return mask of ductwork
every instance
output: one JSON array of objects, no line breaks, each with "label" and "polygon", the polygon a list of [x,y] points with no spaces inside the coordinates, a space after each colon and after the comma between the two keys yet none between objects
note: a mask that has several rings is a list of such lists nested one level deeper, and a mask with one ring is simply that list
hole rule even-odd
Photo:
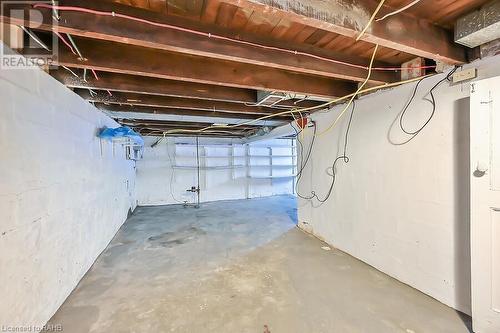
[{"label": "ductwork", "polygon": [[455,42],[469,47],[473,48],[500,38],[500,0],[495,0],[485,5],[480,9],[458,19],[455,30]]}]

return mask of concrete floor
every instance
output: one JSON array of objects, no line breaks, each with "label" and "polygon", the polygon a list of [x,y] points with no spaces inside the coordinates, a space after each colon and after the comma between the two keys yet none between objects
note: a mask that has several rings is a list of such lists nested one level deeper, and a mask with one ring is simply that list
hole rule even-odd
[{"label": "concrete floor", "polygon": [[76,289],[50,321],[51,324],[61,324],[66,332],[76,333],[83,332],[231,332],[265,332],[266,326],[271,333],[320,332],[402,332],[406,333],[435,332],[468,332],[466,325],[454,310],[380,272],[340,251],[324,249],[325,244],[295,228],[296,220],[295,199],[290,197],[274,197],[259,199],[208,203],[197,209],[176,206],[140,207],[128,220]]}]

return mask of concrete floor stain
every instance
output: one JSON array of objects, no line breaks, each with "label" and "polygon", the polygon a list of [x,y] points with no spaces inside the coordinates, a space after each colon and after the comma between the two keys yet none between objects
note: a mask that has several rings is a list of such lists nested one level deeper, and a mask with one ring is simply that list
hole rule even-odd
[{"label": "concrete floor stain", "polygon": [[306,332],[323,333],[406,332],[409,328],[416,332],[464,333],[468,331],[457,313],[444,305],[334,248],[329,251],[321,249],[325,244],[296,228],[295,197],[281,196],[259,199],[218,202],[203,204],[199,210],[185,209],[180,206],[139,207],[123,226],[111,243],[49,323],[63,325],[63,333],[135,333],[158,332],[193,333],[205,332],[240,333],[302,333]]}]

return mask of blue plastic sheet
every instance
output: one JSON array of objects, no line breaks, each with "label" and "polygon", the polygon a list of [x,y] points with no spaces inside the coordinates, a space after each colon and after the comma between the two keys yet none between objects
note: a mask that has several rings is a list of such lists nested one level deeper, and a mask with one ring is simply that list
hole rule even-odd
[{"label": "blue plastic sheet", "polygon": [[140,146],[144,146],[144,141],[140,135],[129,127],[125,126],[121,126],[123,127],[113,128],[109,128],[105,127],[99,134],[99,137],[105,139],[110,140],[110,141],[115,138],[120,138],[124,137],[132,139],[135,144]]}]

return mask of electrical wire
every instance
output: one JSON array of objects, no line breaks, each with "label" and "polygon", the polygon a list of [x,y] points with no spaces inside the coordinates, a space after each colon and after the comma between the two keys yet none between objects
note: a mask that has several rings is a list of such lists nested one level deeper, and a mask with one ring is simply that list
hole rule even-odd
[{"label": "electrical wire", "polygon": [[78,48],[71,35],[67,33],[66,32],[66,37],[67,35],[68,39],[73,47],[74,51],[75,50],[79,57],[79,60],[83,60],[85,59]]},{"label": "electrical wire", "polygon": [[348,103],[347,104],[332,124],[330,124],[328,128],[317,135],[321,136],[325,134],[335,127],[339,121],[343,116],[350,106],[351,104],[359,93],[362,90],[369,80],[371,76],[373,63],[374,63],[375,57],[377,53],[379,45],[377,44],[376,43],[370,62],[368,74],[366,78],[363,83],[359,86],[357,90],[351,97]]},{"label": "electrical wire", "polygon": [[95,70],[93,69],[91,69],[92,72],[96,80],[99,80],[99,78]]},{"label": "electrical wire", "polygon": [[[323,203],[327,201],[330,198],[334,188],[337,177],[337,165],[339,161],[343,161],[346,165],[350,160],[347,154],[348,145],[349,139],[349,135],[355,110],[355,103],[353,100],[352,104],[352,108],[346,131],[344,141],[343,154],[335,159],[331,167],[333,173],[329,174],[332,178],[329,188],[325,197],[321,198],[318,195],[315,190],[311,190],[310,195],[306,195],[300,194],[298,187],[304,170],[308,163],[315,143],[315,133],[313,134],[310,147],[308,151],[306,159],[304,164],[303,155],[303,145],[297,137],[297,140],[301,148],[301,165],[297,175],[296,186],[295,191],[300,198],[307,200],[311,200],[316,199],[318,202]],[[298,137],[299,133],[296,128],[292,126],[296,132]],[[316,131],[316,123],[314,123],[314,133]]]},{"label": "electrical wire", "polygon": [[422,0],[414,0],[414,1],[399,9],[389,13],[384,16],[375,20],[378,22],[381,21],[391,16],[395,15],[404,11],[412,7],[421,1]]},{"label": "electrical wire", "polygon": [[373,22],[376,16],[382,7],[385,1],[386,0],[381,0],[379,4],[373,13],[370,19],[364,28],[356,38],[356,41],[359,41],[371,25]]},{"label": "electrical wire", "polygon": [[[59,33],[59,32],[55,31],[54,32],[63,42],[70,50],[73,54],[79,56],[80,59],[84,59],[80,51],[76,45],[70,34],[66,34],[71,44],[67,42],[63,36]],[[95,70],[91,69],[92,72],[96,80],[100,80]],[[84,76],[83,80],[87,83],[86,76],[86,69],[84,69]],[[75,73],[67,68],[67,67],[63,66],[64,68],[68,70],[73,74],[75,74]],[[108,89],[108,93],[111,97],[112,96],[111,91],[110,93]]]},{"label": "electrical wire", "polygon": [[304,146],[302,142],[299,137],[300,133],[303,132],[303,128],[299,131],[292,123],[292,127],[296,133],[296,140],[299,145],[300,149],[300,166],[297,171],[296,179],[295,184],[295,192],[297,195],[299,197],[306,200],[310,200],[314,197],[311,197],[300,194],[299,188],[299,184],[302,177],[303,171],[307,165],[310,159],[311,154],[315,143],[316,136],[315,134],[317,129],[316,122],[312,122],[314,128],[313,133],[311,140],[311,143],[307,152],[305,162],[304,159]]},{"label": "electrical wire", "polygon": [[66,66],[62,65],[61,67],[68,71],[69,72],[74,76],[77,78],[79,78],[79,77],[76,73]]},{"label": "electrical wire", "polygon": [[[178,129],[174,129],[164,132],[165,136],[166,135],[177,133],[196,133],[205,132],[215,128],[235,128],[241,126],[253,124],[257,122],[261,121],[275,117],[289,114],[293,114],[297,110],[288,110],[264,116],[251,120],[232,125],[212,125],[205,128],[200,129],[196,130]],[[409,79],[407,80],[392,83],[384,84],[377,86],[364,89],[358,92],[357,94],[366,93],[380,89],[393,87],[408,83],[411,83],[422,79],[428,77],[435,75],[433,74],[429,74],[422,77]],[[352,93],[341,97],[337,98],[330,101],[317,106],[310,107],[304,108],[300,108],[300,112],[305,112],[323,109],[335,103],[337,103],[352,97],[357,93]]]},{"label": "electrical wire", "polygon": [[[347,62],[324,57],[309,53],[295,50],[271,46],[261,44],[223,36],[219,35],[176,26],[169,24],[160,23],[132,16],[114,12],[94,10],[89,8],[74,6],[66,6],[52,5],[44,3],[33,4],[33,8],[42,8],[63,11],[81,12],[99,16],[116,17],[140,23],[189,33],[215,39],[223,40],[265,49],[278,51],[292,54],[305,56],[333,63],[360,69],[368,70],[367,66],[355,64]],[[401,71],[419,69],[424,69],[424,67],[408,67],[404,68],[400,67],[375,67],[371,70],[382,71]],[[367,26],[362,33],[366,31],[374,18],[374,15]],[[378,9],[374,14],[375,16],[378,12]],[[425,68],[429,68],[427,65]]]},{"label": "electrical wire", "polygon": [[47,45],[41,41],[35,33],[29,29],[21,25],[22,26],[19,26],[22,30],[38,44],[43,48],[48,51],[50,52],[51,51]]},{"label": "electrical wire", "polygon": [[[167,151],[167,155],[169,160],[169,164],[172,168],[172,171],[170,177],[169,188],[170,194],[173,200],[178,203],[182,204],[185,203],[181,201],[176,198],[173,193],[173,187],[172,189],[173,180],[175,176],[175,170],[170,153],[168,144],[168,140],[166,146]],[[175,141],[174,143],[174,148],[175,146]]]},{"label": "electrical wire", "polygon": [[355,104],[353,101],[352,105],[353,105],[351,113],[345,135],[344,148],[343,155],[336,158],[333,163],[331,168],[333,173],[330,175],[332,178],[330,187],[325,197],[321,198],[317,195],[315,191],[311,191],[311,194],[321,203],[326,202],[330,197],[333,191],[337,177],[337,173],[336,168],[338,162],[343,160],[346,164],[350,162],[350,160],[347,154],[348,142],[348,138],[352,123],[352,121],[355,109]]},{"label": "electrical wire", "polygon": [[74,55],[78,55],[77,54],[73,48],[65,39],[59,32],[55,31],[54,30],[54,34],[60,38],[58,39],[61,39],[63,43],[67,46]]},{"label": "electrical wire", "polygon": [[415,98],[417,92],[420,85],[424,80],[425,78],[420,79],[417,83],[414,89],[410,99],[407,103],[403,109],[399,118],[399,124],[400,128],[405,134],[410,135],[414,137],[418,135],[422,130],[426,128],[433,118],[435,114],[436,110],[436,100],[434,95],[434,91],[439,85],[445,81],[451,81],[451,76],[457,71],[458,67],[456,67],[448,73],[445,78],[439,81],[430,89],[429,93],[431,97],[432,110],[430,115],[423,125],[417,130],[413,131],[407,130],[404,125],[404,118],[409,108],[413,102]]}]

